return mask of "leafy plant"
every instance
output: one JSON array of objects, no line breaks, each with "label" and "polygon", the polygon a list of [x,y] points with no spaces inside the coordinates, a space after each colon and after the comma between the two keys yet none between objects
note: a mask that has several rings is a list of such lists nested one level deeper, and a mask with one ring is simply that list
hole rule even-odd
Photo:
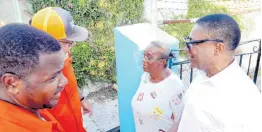
[{"label": "leafy plant", "polygon": [[[223,6],[217,5],[212,1],[200,0],[188,0],[188,11],[187,15],[175,17],[174,19],[189,19],[202,17],[209,14],[220,13],[224,13],[228,14],[230,13],[227,7]],[[180,48],[182,48],[185,46],[183,40],[184,37],[189,35],[194,24],[192,23],[179,23],[177,24],[171,24],[163,26],[160,28],[162,29],[178,39],[180,43]],[[238,16],[233,16],[235,20],[239,23],[241,29],[244,30],[244,27],[240,17]],[[184,53],[180,53],[180,55],[184,56]]]},{"label": "leafy plant", "polygon": [[78,83],[80,87],[86,84],[86,78],[97,81],[117,82],[116,81],[115,50],[114,47],[114,36],[113,31],[114,27],[119,26],[130,24],[138,23],[144,21],[142,18],[143,14],[143,0],[121,0],[123,1],[115,0],[29,0],[32,4],[34,12],[46,7],[52,6],[52,7],[56,6],[61,7],[67,10],[71,13],[74,18],[76,24],[88,28],[90,35],[89,41],[78,43],[72,50],[73,64]]},{"label": "leafy plant", "polygon": [[[145,21],[143,18],[143,0],[73,0],[29,0],[32,4],[34,12],[36,12],[43,8],[51,6],[58,6],[70,11],[74,18],[76,24],[88,28],[90,35],[90,39],[86,42],[78,43],[72,50],[72,55],[74,62],[73,66],[74,66],[75,73],[80,87],[86,84],[86,78],[97,81],[103,81],[116,82],[116,71],[114,47],[114,36],[113,31],[114,27],[119,26],[137,23]],[[226,7],[215,5],[214,3],[203,0],[188,0],[188,12],[186,16],[178,16],[173,19],[178,19],[185,18],[183,19],[201,17],[208,14],[215,13],[230,13]],[[180,47],[184,47],[183,42],[183,37],[189,34],[193,25],[192,23],[181,23],[177,24],[171,24],[160,27],[165,31],[175,37],[179,39],[180,43]],[[239,17],[233,17],[239,22],[241,22]]]}]

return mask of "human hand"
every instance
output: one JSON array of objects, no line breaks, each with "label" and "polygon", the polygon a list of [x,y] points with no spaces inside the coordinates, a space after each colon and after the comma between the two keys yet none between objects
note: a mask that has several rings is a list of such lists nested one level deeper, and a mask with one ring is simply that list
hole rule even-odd
[{"label": "human hand", "polygon": [[84,115],[88,113],[90,117],[92,114],[92,105],[88,102],[89,101],[85,99],[81,101],[81,105],[83,109],[83,113]]}]

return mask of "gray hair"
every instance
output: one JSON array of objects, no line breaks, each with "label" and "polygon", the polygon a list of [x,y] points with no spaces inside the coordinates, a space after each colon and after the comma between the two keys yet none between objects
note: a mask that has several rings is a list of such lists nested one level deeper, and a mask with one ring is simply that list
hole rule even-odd
[{"label": "gray hair", "polygon": [[[166,60],[167,63],[169,61],[167,60],[171,57],[173,57],[171,53],[171,49],[170,49],[169,45],[161,41],[152,41],[147,48],[151,47],[155,47],[156,48],[161,49],[161,58]],[[166,69],[167,65],[167,64],[165,64],[164,66]]]}]

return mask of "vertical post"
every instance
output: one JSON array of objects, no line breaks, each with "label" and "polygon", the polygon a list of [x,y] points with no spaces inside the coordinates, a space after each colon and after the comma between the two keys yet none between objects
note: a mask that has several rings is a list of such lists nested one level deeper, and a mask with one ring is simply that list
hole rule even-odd
[{"label": "vertical post", "polygon": [[182,62],[180,65],[180,79],[182,80],[183,67],[182,65],[184,64]]},{"label": "vertical post", "polygon": [[240,60],[239,64],[241,67],[242,63],[243,55],[240,55]]},{"label": "vertical post", "polygon": [[14,0],[12,1],[15,13],[16,17],[16,21],[19,23],[23,23],[22,22],[21,12],[18,0]]},{"label": "vertical post", "polygon": [[254,76],[253,82],[256,84],[257,78],[259,68],[261,53],[261,38],[259,41],[259,46],[257,59],[255,71]]},{"label": "vertical post", "polygon": [[192,82],[193,78],[193,68],[191,68],[190,73],[190,84]]},{"label": "vertical post", "polygon": [[151,5],[152,3],[151,8],[151,24],[155,27],[157,27],[157,0],[152,0],[152,1]]},{"label": "vertical post", "polygon": [[172,66],[172,58],[168,59],[168,66],[171,70]]},{"label": "vertical post", "polygon": [[252,54],[250,54],[249,61],[248,69],[247,74],[248,75],[250,70],[250,66],[252,57]]}]

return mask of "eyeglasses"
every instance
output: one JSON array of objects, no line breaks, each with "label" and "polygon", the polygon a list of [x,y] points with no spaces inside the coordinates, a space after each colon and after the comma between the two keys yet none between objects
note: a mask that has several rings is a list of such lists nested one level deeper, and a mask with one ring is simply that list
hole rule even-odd
[{"label": "eyeglasses", "polygon": [[223,40],[217,39],[209,39],[197,40],[193,40],[192,42],[192,38],[191,38],[188,36],[184,38],[184,41],[188,49],[191,50],[193,46],[194,45],[199,44],[210,41],[219,42],[223,42]]},{"label": "eyeglasses", "polygon": [[162,57],[158,58],[151,57],[145,56],[142,58],[145,59],[147,61],[155,61],[163,59]]},{"label": "eyeglasses", "polygon": [[59,40],[59,42],[70,45],[70,46],[74,44],[74,41],[63,41]]},{"label": "eyeglasses", "polygon": [[149,61],[155,61],[160,60],[165,58],[161,57],[163,56],[156,58],[153,56],[149,56],[144,53],[142,53],[143,57],[144,60]]}]

